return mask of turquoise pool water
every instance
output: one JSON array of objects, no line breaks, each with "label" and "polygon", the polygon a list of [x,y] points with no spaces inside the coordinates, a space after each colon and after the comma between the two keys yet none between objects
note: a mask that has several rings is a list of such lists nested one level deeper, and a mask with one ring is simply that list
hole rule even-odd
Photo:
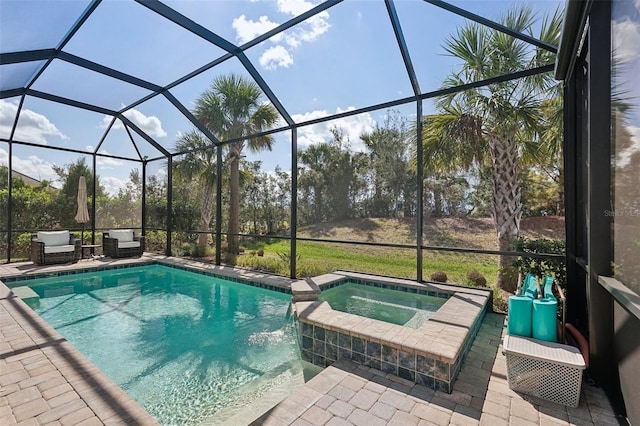
[{"label": "turquoise pool water", "polygon": [[413,328],[420,328],[448,299],[395,290],[348,282],[321,292],[319,299],[327,301],[332,308],[336,310]]},{"label": "turquoise pool water", "polygon": [[221,411],[227,412],[230,408],[251,406],[252,398],[259,398],[261,393],[268,393],[271,382],[300,371],[301,364],[294,326],[288,312],[290,295],[159,265],[147,266],[49,278],[23,282],[42,296],[39,305],[34,307],[41,316],[160,422],[167,425],[197,424]]}]

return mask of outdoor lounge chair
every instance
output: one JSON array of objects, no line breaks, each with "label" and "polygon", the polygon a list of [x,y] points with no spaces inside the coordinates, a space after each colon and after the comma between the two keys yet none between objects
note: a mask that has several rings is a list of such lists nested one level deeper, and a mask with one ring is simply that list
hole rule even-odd
[{"label": "outdoor lounge chair", "polygon": [[31,259],[35,264],[40,265],[77,262],[81,256],[81,240],[73,237],[67,229],[60,231],[40,231],[32,235],[31,244]]},{"label": "outdoor lounge chair", "polygon": [[141,256],[145,250],[144,236],[136,236],[134,230],[111,230],[103,233],[103,254],[108,257],[117,258],[137,256]]}]

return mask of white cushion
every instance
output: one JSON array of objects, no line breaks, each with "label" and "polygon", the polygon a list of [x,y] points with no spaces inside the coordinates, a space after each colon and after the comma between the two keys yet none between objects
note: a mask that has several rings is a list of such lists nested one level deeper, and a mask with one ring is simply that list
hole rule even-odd
[{"label": "white cushion", "polygon": [[120,240],[118,240],[118,248],[120,249],[125,248],[140,247],[140,242],[138,241],[133,241],[123,242]]},{"label": "white cushion", "polygon": [[44,254],[60,253],[67,252],[71,252],[75,250],[75,246],[74,245],[70,245],[65,245],[47,246],[45,245],[44,249]]},{"label": "white cushion", "polygon": [[123,247],[121,245],[122,242],[132,242],[133,240],[133,231],[131,230],[110,230],[108,233],[108,237],[118,239],[118,240],[119,247]]},{"label": "white cushion", "polygon": [[69,244],[70,235],[68,230],[64,230],[60,231],[38,231],[37,235],[37,239],[45,244],[45,246],[60,246]]}]

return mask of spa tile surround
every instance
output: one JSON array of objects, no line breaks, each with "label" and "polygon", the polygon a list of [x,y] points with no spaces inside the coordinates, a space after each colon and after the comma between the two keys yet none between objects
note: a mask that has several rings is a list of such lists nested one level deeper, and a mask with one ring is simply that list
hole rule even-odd
[{"label": "spa tile surround", "polygon": [[[292,283],[296,313],[299,318],[302,359],[320,366],[328,366],[340,359],[349,359],[361,364],[407,379],[434,389],[450,393],[465,356],[471,346],[486,312],[491,296],[489,291],[438,284],[420,284],[407,280],[376,278],[363,274],[347,273],[335,273]],[[423,325],[417,329],[410,328],[333,310],[327,302],[312,300],[324,288],[330,288],[348,281],[379,287],[388,287],[402,291],[442,296],[448,296],[448,301]]]}]

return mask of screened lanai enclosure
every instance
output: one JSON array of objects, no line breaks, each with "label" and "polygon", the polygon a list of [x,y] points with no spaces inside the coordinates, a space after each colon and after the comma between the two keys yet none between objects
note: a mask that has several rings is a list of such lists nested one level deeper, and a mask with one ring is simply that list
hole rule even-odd
[{"label": "screened lanai enclosure", "polygon": [[[623,394],[629,419],[637,418],[639,351],[631,330],[637,330],[639,236],[637,79],[640,9],[637,1],[448,1],[434,0],[324,1],[288,0],[214,1],[0,0],[0,262],[28,262],[31,233],[39,230],[70,229],[87,244],[99,243],[104,230],[133,229],[146,238],[146,252],[195,257],[294,277],[309,277],[340,269],[428,281],[495,287],[495,307],[501,308],[501,289],[513,292],[518,271],[550,271],[568,292],[567,317],[588,336],[594,377],[615,401]],[[89,223],[75,222],[79,177],[87,181]]]},{"label": "screened lanai enclosure", "polygon": [[73,219],[78,177],[88,175],[91,241],[98,241],[102,230],[130,227],[145,235],[147,251],[179,255],[197,255],[292,276],[311,275],[331,269],[348,269],[422,279],[439,270],[458,282],[467,281],[467,272],[476,271],[492,284],[512,259],[500,254],[523,251],[516,245],[519,235],[560,240],[549,252],[562,253],[561,92],[552,75],[561,26],[562,4],[547,1],[522,4],[498,1],[490,13],[472,2],[411,1],[255,2],[239,8],[223,2],[96,1],[42,2],[2,2],[2,157],[3,177],[2,258],[9,262],[26,259],[30,233],[40,229],[81,229]]}]

